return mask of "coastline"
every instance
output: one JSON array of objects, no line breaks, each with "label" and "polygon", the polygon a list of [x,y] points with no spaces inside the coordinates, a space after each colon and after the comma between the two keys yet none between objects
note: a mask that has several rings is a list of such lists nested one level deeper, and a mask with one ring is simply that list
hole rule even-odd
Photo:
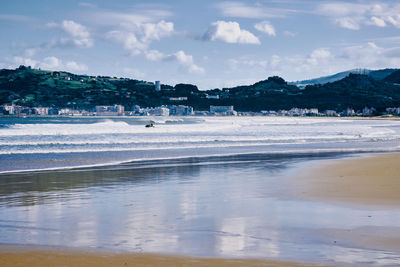
[{"label": "coastline", "polygon": [[335,159],[327,160],[317,166],[309,168],[305,170],[293,179],[297,181],[296,186],[290,194],[296,197],[308,200],[321,201],[325,201],[348,204],[377,205],[400,207],[400,153],[381,153],[377,154],[367,154],[366,156],[362,154],[357,158]]},{"label": "coastline", "polygon": [[[368,224],[375,221],[380,221],[379,211],[384,212],[397,211],[400,207],[400,153],[381,153],[375,154],[361,155],[355,158],[325,160],[315,167],[308,168],[298,175],[289,179],[295,179],[295,186],[290,189],[289,196],[312,202],[325,202],[337,205],[352,206],[370,211],[370,215],[364,217],[365,225],[344,229],[335,229],[331,228],[319,229],[315,232],[339,244],[343,244],[357,248],[400,252],[400,226],[373,226]],[[392,220],[399,220],[395,215]]]},{"label": "coastline", "polygon": [[211,267],[224,266],[232,267],[241,266],[247,266],[251,267],[260,266],[270,267],[277,266],[287,267],[291,266],[295,267],[316,266],[329,266],[327,265],[318,265],[306,263],[283,261],[277,260],[233,258],[215,258],[180,256],[159,254],[133,253],[116,253],[104,252],[80,251],[65,249],[51,249],[32,246],[14,246],[0,245],[0,265],[3,267],[26,266],[73,266],[77,267],[92,266],[97,266],[101,267],[110,266],[161,266],[165,267],[186,266],[207,266]]}]

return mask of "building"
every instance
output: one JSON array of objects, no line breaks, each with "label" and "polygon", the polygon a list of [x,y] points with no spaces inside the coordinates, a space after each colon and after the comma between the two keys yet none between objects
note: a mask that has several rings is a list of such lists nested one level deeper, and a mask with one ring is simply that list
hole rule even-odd
[{"label": "building", "polygon": [[186,97],[170,97],[169,100],[172,101],[187,101],[188,98]]},{"label": "building", "polygon": [[34,109],[36,110],[36,114],[39,115],[43,116],[48,115],[49,115],[49,109],[51,108],[47,107],[35,107]]},{"label": "building", "polygon": [[234,109],[234,107],[232,106],[215,106],[211,105],[210,108],[210,112],[213,113],[223,113],[229,111],[233,111]]},{"label": "building", "polygon": [[193,108],[189,106],[179,105],[177,106],[175,105],[167,107],[169,108],[169,115],[178,116],[189,116],[194,114]]},{"label": "building", "polygon": [[63,108],[58,111],[58,115],[69,116],[80,116],[82,115],[82,111],[77,110],[69,108]]},{"label": "building", "polygon": [[369,107],[365,107],[362,111],[362,115],[367,116],[371,116],[375,114],[376,110],[374,107],[368,108]]},{"label": "building", "polygon": [[48,111],[48,115],[59,115],[59,110],[56,108],[50,108]]},{"label": "building", "polygon": [[354,109],[350,108],[348,108],[341,113],[345,116],[354,116],[356,115],[356,111],[355,113]]},{"label": "building", "polygon": [[209,95],[207,94],[205,95],[207,99],[219,99],[219,95]]},{"label": "building", "polygon": [[161,89],[160,81],[155,81],[155,91],[160,91]]},{"label": "building", "polygon": [[210,109],[210,113],[216,115],[236,116],[237,114],[237,112],[235,111],[233,106],[212,106],[211,104]]},{"label": "building", "polygon": [[[22,111],[26,111],[27,108],[25,107],[13,104],[5,104],[2,106],[5,114],[12,115],[20,115],[25,112]],[[30,110],[29,114],[33,113]]]},{"label": "building", "polygon": [[99,116],[119,116],[124,115],[124,106],[120,105],[116,105],[112,106],[96,106],[96,115]]},{"label": "building", "polygon": [[147,115],[154,116],[169,116],[170,112],[171,111],[167,108],[163,106],[160,107],[145,109],[145,113],[147,113]]},{"label": "building", "polygon": [[391,114],[400,115],[400,107],[396,108],[386,108],[386,112],[387,114]]},{"label": "building", "polygon": [[327,116],[336,116],[334,117],[338,116],[337,112],[334,110],[327,110],[324,112],[326,115]]}]

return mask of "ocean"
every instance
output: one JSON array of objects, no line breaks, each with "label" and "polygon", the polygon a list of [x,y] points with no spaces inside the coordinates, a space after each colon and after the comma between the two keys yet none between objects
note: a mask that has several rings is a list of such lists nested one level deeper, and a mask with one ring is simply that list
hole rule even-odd
[{"label": "ocean", "polygon": [[[342,204],[294,199],[286,193],[297,185],[284,177],[295,177],[297,173],[326,159],[352,157],[363,153],[382,152],[395,152],[400,150],[400,120],[379,120],[320,118],[245,117],[173,117],[105,118],[89,117],[85,118],[0,118],[0,244],[45,246],[130,252],[160,253],[212,257],[251,257],[335,264],[358,264],[387,265],[400,263],[400,252],[356,247],[348,243],[335,243],[327,233],[334,230],[371,229],[395,229],[400,223],[400,208],[371,209]],[[150,120],[155,122],[155,128],[144,127]]]},{"label": "ocean", "polygon": [[[94,166],[113,165],[126,162],[165,159],[236,155],[257,153],[266,154],[295,154],[338,153],[388,151],[400,150],[400,121],[392,120],[350,120],[311,118],[253,117],[164,117],[106,118],[89,117],[85,118],[39,118],[0,118],[0,172],[53,169]],[[144,128],[151,121],[155,122],[155,128]]]}]

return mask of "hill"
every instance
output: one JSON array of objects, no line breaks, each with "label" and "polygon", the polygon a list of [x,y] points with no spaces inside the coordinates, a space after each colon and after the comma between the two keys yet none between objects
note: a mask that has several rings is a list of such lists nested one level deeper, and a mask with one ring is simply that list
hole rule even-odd
[{"label": "hill", "polygon": [[355,69],[347,71],[341,72],[331,75],[312,79],[300,81],[291,82],[290,84],[296,85],[297,86],[303,88],[308,85],[321,84],[331,83],[342,79],[346,77],[350,74],[360,74],[367,75],[376,80],[382,80],[394,72],[398,70],[399,69],[385,69],[379,70],[359,69]]},{"label": "hill", "polygon": [[[400,71],[385,70],[369,72],[368,75],[358,74],[350,74],[344,78],[336,81],[323,84],[309,85],[302,89],[276,76],[250,85],[204,91],[199,91],[197,86],[191,84],[161,85],[161,91],[155,91],[154,83],[132,79],[103,76],[96,76],[78,75],[66,72],[40,70],[22,66],[14,70],[0,70],[0,104],[11,103],[24,106],[42,106],[62,108],[67,107],[81,109],[93,110],[96,105],[110,105],[119,104],[124,105],[126,110],[130,110],[136,105],[143,107],[153,107],[163,105],[190,105],[196,110],[208,110],[210,105],[233,105],[237,111],[252,111],[290,109],[294,107],[305,108],[317,108],[321,110],[330,109],[340,111],[348,107],[352,107],[357,110],[367,106],[383,110],[387,107],[400,107],[400,86],[396,84],[400,79]],[[380,80],[376,77],[386,77]]]},{"label": "hill", "polygon": [[400,70],[398,70],[392,73],[388,76],[385,78],[384,79],[385,83],[386,82],[397,84],[400,84]]},{"label": "hill", "polygon": [[321,109],[328,109],[341,110],[347,107],[352,107],[356,109],[361,109],[365,106],[374,107],[379,110],[383,110],[387,107],[400,106],[400,86],[380,80],[374,80],[370,75],[351,74],[343,79],[335,82],[322,85],[310,85],[305,88],[303,96],[306,98],[313,98],[318,104]]}]

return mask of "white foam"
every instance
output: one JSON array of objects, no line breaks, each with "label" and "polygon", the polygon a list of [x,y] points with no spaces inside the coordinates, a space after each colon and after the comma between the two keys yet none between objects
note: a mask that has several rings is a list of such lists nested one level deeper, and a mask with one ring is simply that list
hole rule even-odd
[{"label": "white foam", "polygon": [[[84,119],[80,119],[78,123],[62,123],[62,119],[56,123],[34,124],[15,124],[10,127],[0,129],[0,155],[16,154],[92,152],[118,151],[159,150],[187,148],[192,149],[202,148],[249,147],[282,145],[281,149],[290,150],[292,146],[301,144],[306,145],[333,143],[337,143],[338,148],[347,147],[346,142],[359,143],[358,147],[362,147],[365,142],[375,142],[374,146],[381,149],[385,142],[396,142],[400,137],[400,121],[347,120],[335,119],[307,118],[257,117],[227,117],[175,118],[167,117],[153,118],[142,118],[131,119],[131,124],[126,122],[130,120],[121,121],[110,119],[94,123],[84,123]],[[155,128],[145,128],[144,123],[149,120],[158,121]],[[172,120],[176,123],[167,123]]]}]

